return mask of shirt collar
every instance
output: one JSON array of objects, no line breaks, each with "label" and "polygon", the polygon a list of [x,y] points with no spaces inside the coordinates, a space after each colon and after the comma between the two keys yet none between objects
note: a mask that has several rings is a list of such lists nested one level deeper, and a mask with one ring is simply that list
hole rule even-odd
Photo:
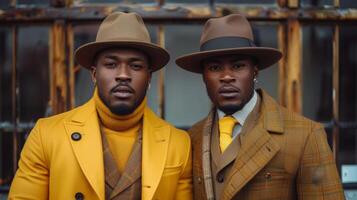
[{"label": "shirt collar", "polygon": [[[257,102],[257,92],[254,90],[252,98],[247,102],[241,110],[239,110],[233,114],[231,115],[241,124],[239,125],[243,126],[245,121],[250,113],[254,108]],[[218,109],[217,110],[219,119],[223,118],[226,114],[222,111]]]}]

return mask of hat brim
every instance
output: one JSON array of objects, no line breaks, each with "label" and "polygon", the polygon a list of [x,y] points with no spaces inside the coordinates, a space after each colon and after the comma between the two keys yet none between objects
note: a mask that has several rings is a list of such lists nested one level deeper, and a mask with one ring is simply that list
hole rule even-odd
[{"label": "hat brim", "polygon": [[143,52],[149,57],[150,61],[150,67],[152,71],[156,71],[160,69],[166,65],[169,61],[170,57],[169,53],[164,49],[156,45],[149,43],[133,41],[104,41],[102,42],[94,42],[88,43],[79,47],[75,52],[75,58],[78,63],[83,67],[87,69],[91,69],[94,64],[94,60],[97,53],[106,49],[111,48],[133,48]]},{"label": "hat brim", "polygon": [[252,56],[258,60],[258,66],[259,70],[264,69],[278,62],[282,58],[282,53],[278,50],[273,48],[263,47],[245,47],[243,48],[233,48],[221,49],[206,51],[198,52],[182,56],[176,59],[176,64],[182,68],[188,71],[196,73],[202,73],[203,69],[201,65],[202,60],[215,56],[219,56],[223,55],[234,54],[245,55]]}]

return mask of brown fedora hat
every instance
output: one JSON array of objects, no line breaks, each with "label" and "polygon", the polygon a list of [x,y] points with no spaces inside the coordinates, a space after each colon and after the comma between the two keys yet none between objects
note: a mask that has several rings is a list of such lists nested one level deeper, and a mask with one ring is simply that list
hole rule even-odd
[{"label": "brown fedora hat", "polygon": [[83,45],[78,48],[75,53],[75,58],[78,63],[89,70],[93,65],[95,55],[101,51],[109,48],[116,47],[133,48],[142,51],[147,54],[150,59],[150,66],[153,71],[158,70],[166,65],[170,58],[169,54],[166,50],[155,44],[151,43],[151,39],[148,31],[141,17],[135,13],[114,12],[105,18],[99,28],[95,42],[91,42]]},{"label": "brown fedora hat", "polygon": [[203,60],[214,56],[218,56],[228,54],[233,54],[248,55],[257,59],[259,69],[263,69],[268,67],[279,61],[283,54],[277,49],[265,47],[257,47],[254,42],[251,26],[246,18],[239,14],[232,14],[224,17],[210,19],[205,23],[200,42],[200,51],[198,52],[182,56],[176,59],[176,64],[182,68],[191,72],[198,73],[202,73],[201,62]]}]

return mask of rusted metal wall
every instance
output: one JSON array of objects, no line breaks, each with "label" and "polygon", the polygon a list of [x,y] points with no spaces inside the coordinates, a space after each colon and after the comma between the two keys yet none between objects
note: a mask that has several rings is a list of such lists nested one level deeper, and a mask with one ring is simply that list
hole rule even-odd
[{"label": "rusted metal wall", "polygon": [[[277,0],[277,5],[271,6],[228,4],[215,4],[213,0],[205,4],[168,4],[163,0],[158,0],[156,4],[131,4],[127,3],[117,4],[84,4],[79,1],[67,0],[50,0],[50,7],[40,7],[26,6],[16,7],[16,0],[11,1],[12,8],[0,11],[0,25],[11,25],[13,29],[13,55],[12,59],[13,69],[12,95],[13,105],[13,144],[14,169],[17,169],[17,160],[19,152],[17,128],[18,120],[16,106],[17,91],[16,74],[17,25],[21,24],[42,23],[50,23],[51,27],[49,45],[50,43],[50,60],[49,64],[50,70],[50,106],[53,114],[65,111],[74,107],[75,85],[75,75],[80,66],[75,66],[73,57],[74,47],[73,24],[83,24],[100,21],[113,11],[136,12],[143,16],[144,21],[159,25],[157,31],[159,45],[165,47],[164,29],[162,25],[176,23],[202,23],[209,18],[226,15],[232,13],[241,13],[252,21],[274,21],[279,23],[278,30],[278,48],[284,53],[284,57],[279,63],[279,69],[278,98],[281,104],[301,114],[302,108],[302,79],[301,75],[302,67],[302,24],[307,23],[326,23],[334,25],[333,52],[333,120],[338,123],[339,117],[338,103],[339,91],[339,26],[344,23],[357,23],[357,9],[339,9],[340,0],[334,0],[334,7],[326,9],[316,8],[301,8],[299,0]],[[159,114],[165,117],[164,69],[159,72],[158,96]],[[337,157],[339,140],[339,129],[336,122],[333,127],[333,147],[335,158]]]}]

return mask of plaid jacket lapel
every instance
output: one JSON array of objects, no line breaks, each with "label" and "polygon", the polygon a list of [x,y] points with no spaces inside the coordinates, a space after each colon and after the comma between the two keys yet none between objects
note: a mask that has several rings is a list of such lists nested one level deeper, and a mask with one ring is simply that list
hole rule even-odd
[{"label": "plaid jacket lapel", "polygon": [[120,173],[118,169],[114,159],[112,155],[106,138],[104,132],[103,134],[103,130],[101,128],[101,133],[103,149],[104,168],[105,172],[105,193],[106,199],[109,199],[111,193],[117,184],[120,178]]},{"label": "plaid jacket lapel", "polygon": [[[129,188],[132,192],[130,192],[126,195],[130,195],[131,198],[135,195],[133,192],[136,192],[135,187],[134,188],[130,188],[130,187],[140,179],[142,174],[141,172],[142,166],[142,134],[140,129],[140,131],[137,140],[137,141],[134,146],[132,152],[123,172],[116,186],[112,192],[110,197],[112,199],[121,193],[125,190]],[[141,187],[141,183],[140,181],[140,185]]]},{"label": "plaid jacket lapel", "polygon": [[231,170],[227,176],[227,182],[225,186],[224,190],[222,194],[222,199],[225,200],[231,199],[270,161],[279,150],[281,148],[268,132],[260,127],[255,127],[247,136],[245,145],[242,141],[242,146],[238,154],[233,166]]},{"label": "plaid jacket lapel", "polygon": [[247,134],[241,138],[242,144],[241,148],[238,154],[231,171],[230,172],[227,177],[228,180],[223,191],[222,198],[224,200],[233,198],[256,174],[269,162],[280,149],[279,144],[274,140],[269,132],[273,132],[281,134],[283,133],[282,123],[279,110],[273,102],[263,94],[261,101],[261,114],[255,127]]},{"label": "plaid jacket lapel", "polygon": [[[137,199],[136,196],[141,196],[140,194],[136,194],[138,191],[141,192],[141,181],[137,179],[141,178],[142,146],[142,131],[140,130],[136,143],[135,143],[129,159],[123,173],[121,175],[110,150],[105,134],[101,130],[102,134],[103,152],[105,171],[105,195],[107,200],[128,199]],[[134,182],[137,185],[133,186]],[[122,192],[126,190],[126,192]]]},{"label": "plaid jacket lapel", "polygon": [[[141,161],[142,153],[141,155],[142,143],[142,136],[141,131],[140,129],[139,134],[137,140],[130,155],[130,157],[120,178],[110,196],[110,199],[117,199],[116,197],[122,193],[124,191],[128,189],[130,190],[127,194],[126,192],[125,198],[119,198],[122,199],[131,199],[136,195],[133,193],[137,192],[136,187],[130,188],[133,184],[138,182],[138,179],[142,178],[141,177]],[[141,180],[139,180],[140,184],[139,184],[141,189],[141,181]]]}]

